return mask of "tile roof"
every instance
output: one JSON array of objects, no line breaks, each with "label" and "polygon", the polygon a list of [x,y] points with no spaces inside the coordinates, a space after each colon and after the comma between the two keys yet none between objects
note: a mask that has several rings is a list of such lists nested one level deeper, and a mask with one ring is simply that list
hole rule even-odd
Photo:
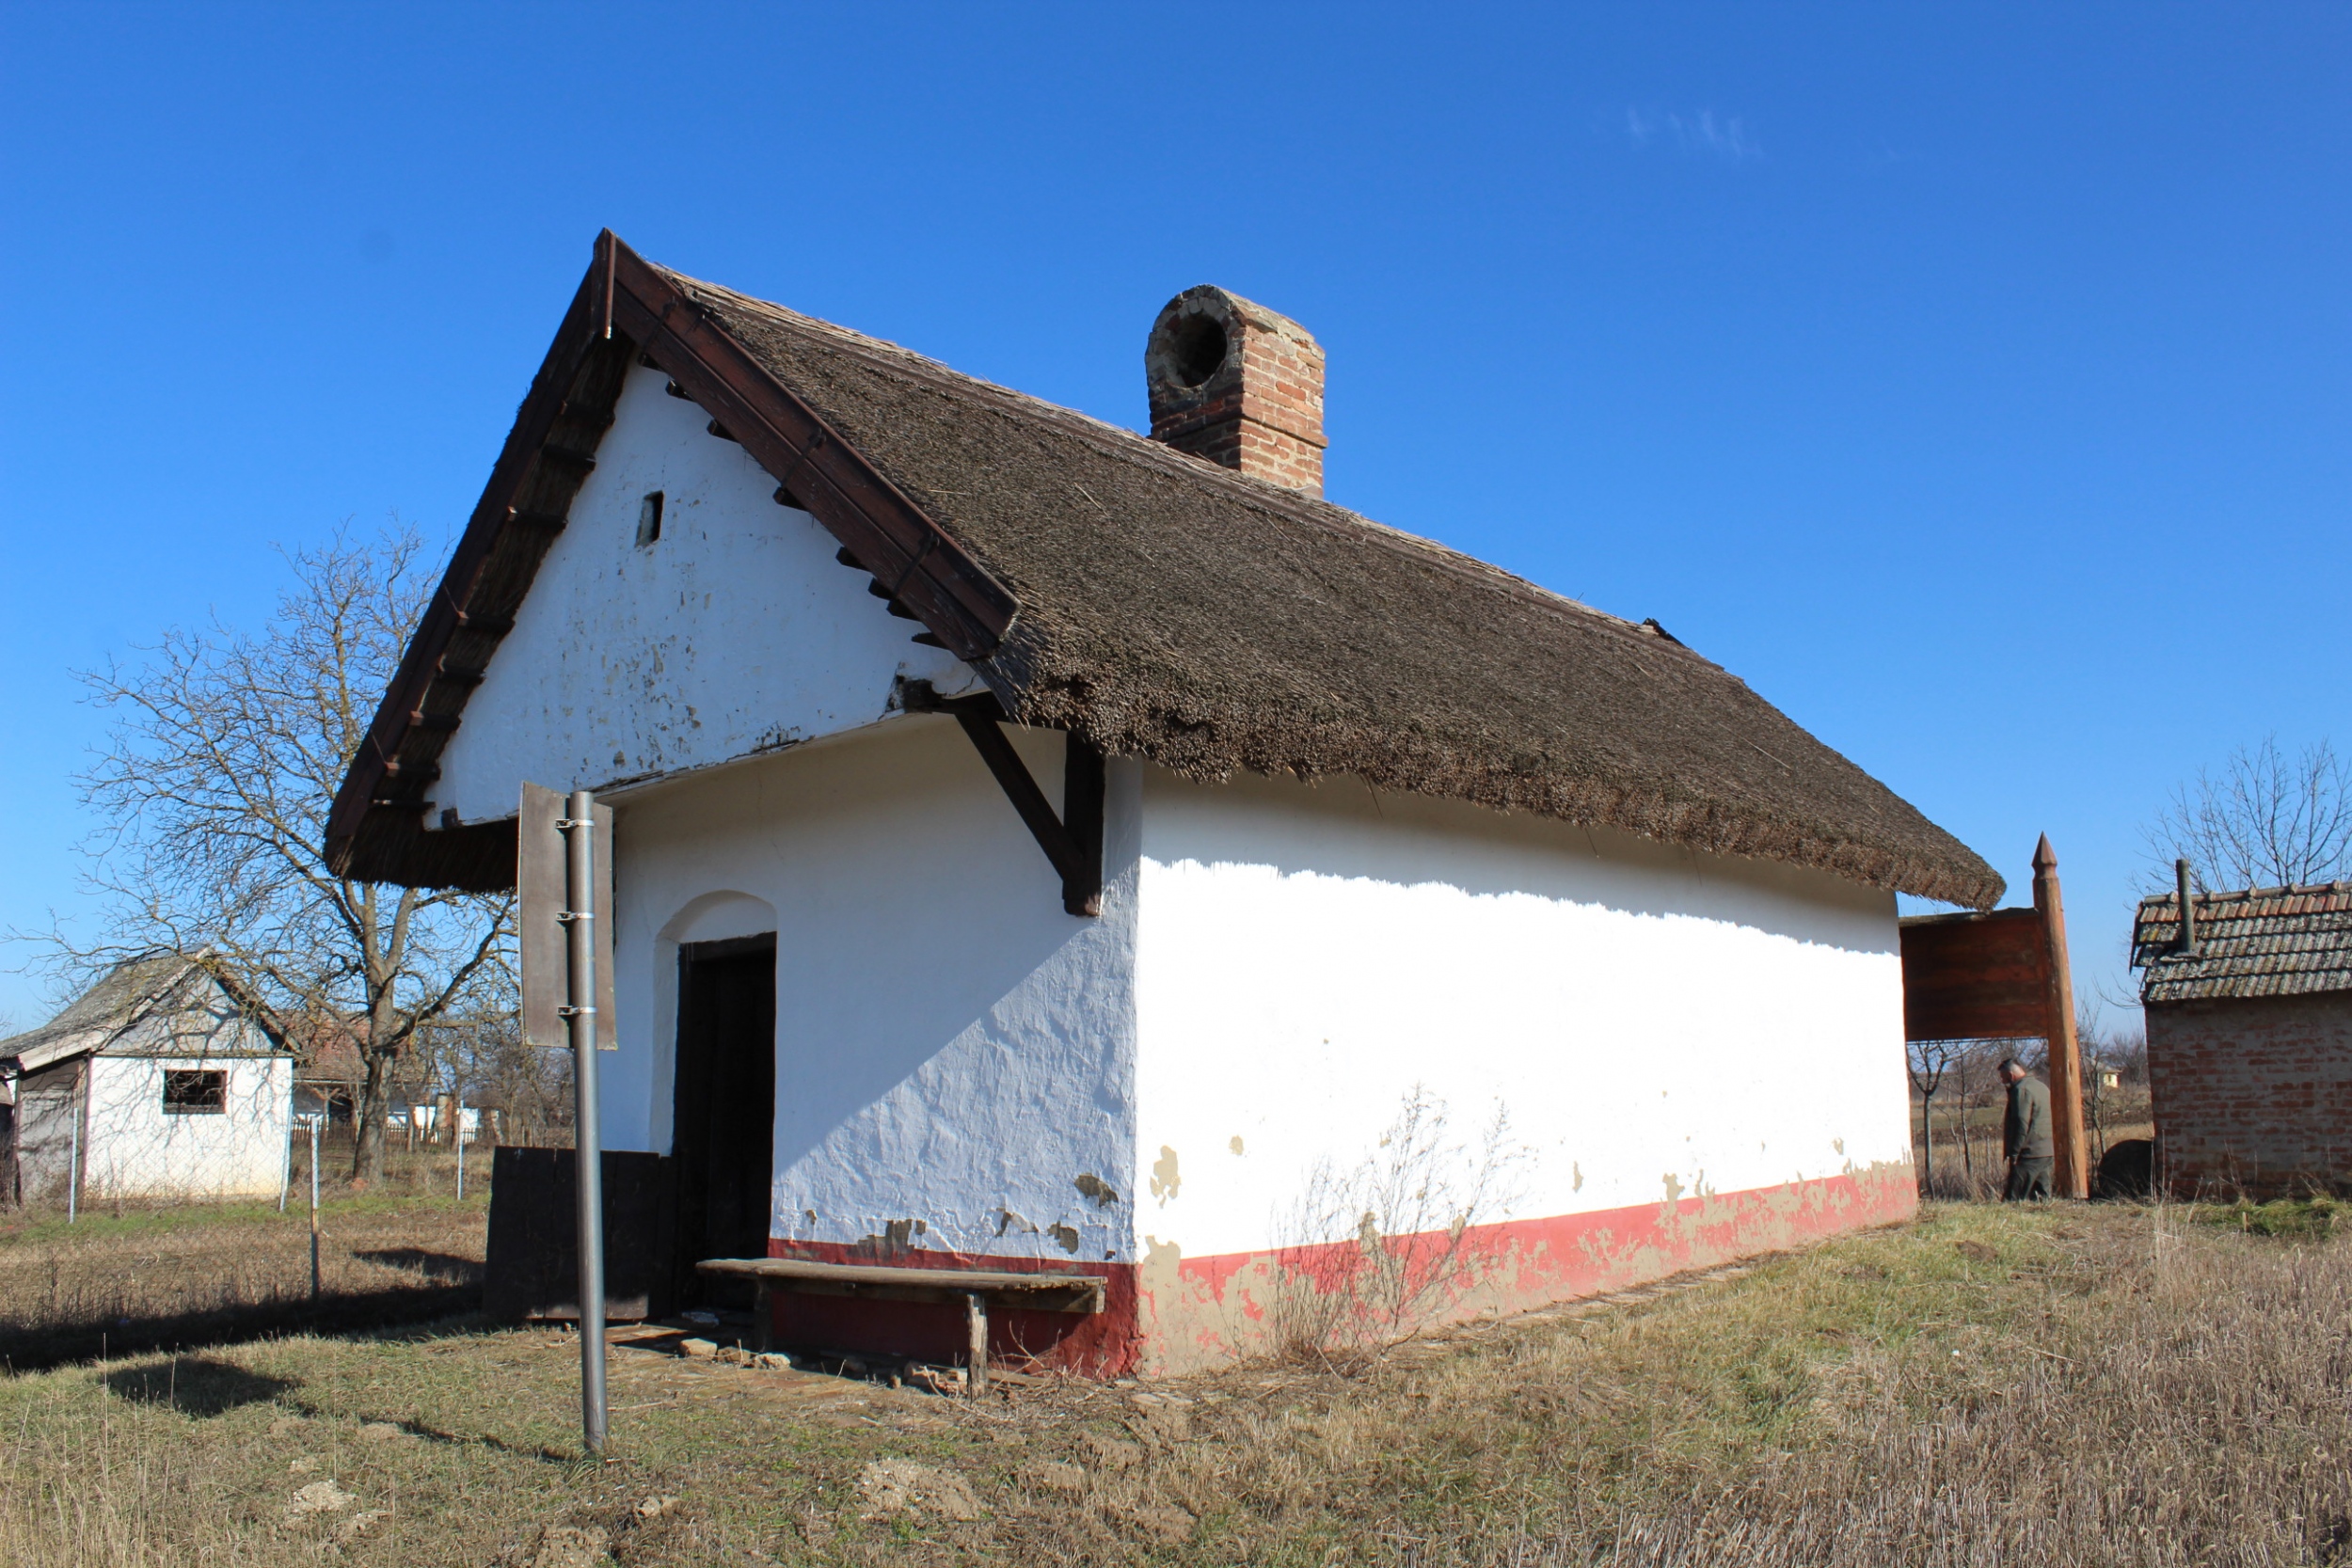
[{"label": "tile roof", "polygon": [[2352,881],[2194,895],[2198,951],[2194,957],[2178,956],[2179,914],[2177,895],[2169,893],[2142,899],[2135,921],[2131,965],[2145,971],[2140,989],[2143,1003],[2293,995],[2352,990]]}]

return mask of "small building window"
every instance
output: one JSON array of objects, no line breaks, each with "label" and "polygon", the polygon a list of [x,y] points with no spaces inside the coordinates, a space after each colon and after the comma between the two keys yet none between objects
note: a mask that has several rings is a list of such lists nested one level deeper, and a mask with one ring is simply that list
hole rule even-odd
[{"label": "small building window", "polygon": [[226,1071],[217,1069],[166,1069],[164,1073],[163,1111],[167,1115],[223,1114],[226,1109]]},{"label": "small building window", "polygon": [[638,546],[651,546],[660,538],[664,501],[663,492],[657,491],[645,495],[642,499],[635,542]]}]

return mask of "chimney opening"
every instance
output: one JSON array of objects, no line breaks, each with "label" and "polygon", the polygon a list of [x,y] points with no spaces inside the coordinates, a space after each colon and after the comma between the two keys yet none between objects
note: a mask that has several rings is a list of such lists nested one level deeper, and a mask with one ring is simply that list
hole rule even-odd
[{"label": "chimney opening", "polygon": [[1229,352],[1228,337],[1222,324],[1204,313],[1183,317],[1170,330],[1173,367],[1182,385],[1195,388],[1207,381],[1223,366]]},{"label": "chimney opening", "polygon": [[1201,284],[1167,302],[1153,322],[1143,355],[1153,439],[1256,479],[1315,497],[1322,493],[1325,354],[1311,335],[1292,320],[1215,287]]}]

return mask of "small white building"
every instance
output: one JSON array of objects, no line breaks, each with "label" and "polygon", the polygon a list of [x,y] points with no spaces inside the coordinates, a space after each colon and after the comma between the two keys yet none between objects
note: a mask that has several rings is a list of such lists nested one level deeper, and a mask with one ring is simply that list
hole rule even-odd
[{"label": "small white building", "polygon": [[200,958],[157,952],[121,962],[42,1027],[0,1042],[0,1070],[11,1081],[17,1103],[10,1159],[16,1193],[28,1201],[61,1199],[75,1180],[85,1201],[116,1198],[211,1200],[278,1196],[285,1180],[294,1061],[264,1008],[215,974]]},{"label": "small white building", "polygon": [[[345,873],[422,885],[512,886],[519,786],[591,787],[616,809],[618,1049],[604,1069],[604,1145],[670,1156],[679,1260],[752,1254],[1096,1273],[1109,1281],[1100,1317],[1003,1313],[995,1350],[1065,1366],[1169,1371],[1263,1347],[1294,1294],[1343,1278],[1367,1244],[1470,1259],[1431,1300],[1444,1313],[1504,1309],[1610,1288],[1914,1211],[1896,892],[1987,908],[2003,885],[1981,859],[1661,626],[1607,614],[1321,500],[1323,352],[1296,325],[1214,288],[1170,301],[1149,338],[1152,438],[963,376],[903,350],[656,267],[603,241],[331,818],[328,858]],[[963,1328],[941,1307],[801,1297],[783,1305],[785,1338],[938,1354]],[[1396,1161],[1398,1119],[1414,1103],[1449,1112],[1404,1205],[1344,1209]]]}]

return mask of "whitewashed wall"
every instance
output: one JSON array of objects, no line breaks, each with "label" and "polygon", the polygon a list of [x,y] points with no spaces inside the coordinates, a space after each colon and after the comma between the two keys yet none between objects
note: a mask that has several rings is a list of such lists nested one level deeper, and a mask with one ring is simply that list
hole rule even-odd
[{"label": "whitewashed wall", "polygon": [[[691,769],[855,728],[883,715],[897,676],[933,680],[944,692],[972,688],[971,673],[949,654],[911,642],[920,625],[894,617],[866,590],[869,578],[835,562],[836,542],[810,515],[772,501],[776,483],[738,444],[710,436],[700,406],[667,395],[660,372],[632,369],[589,478],[443,756],[431,826],[451,807],[468,821],[513,816],[523,779],[564,791]],[[656,490],[666,497],[660,541],[636,545],[642,498]]]},{"label": "whitewashed wall", "polygon": [[[1064,913],[1057,878],[959,728],[946,718],[903,716],[850,736],[657,785],[621,799],[616,825],[616,987],[621,1049],[605,1062],[606,1147],[666,1151],[670,1144],[679,943],[777,932],[777,1091],[773,1235],[852,1244],[903,1225],[911,1245],[1035,1257],[1125,1261],[1132,1258],[1133,955],[1139,768],[1113,763],[1108,778],[1105,912],[1097,920]],[[1049,796],[1059,803],[1060,736],[1020,733],[1015,740]],[[1115,1202],[1088,1196],[1082,1184],[1116,1189]]]},{"label": "whitewashed wall", "polygon": [[1460,1137],[1505,1108],[1520,1163],[1510,1218],[1575,1214],[1810,1181],[1910,1157],[1894,896],[1776,863],[1717,859],[1635,837],[1329,781],[1313,787],[1248,776],[1212,789],[1145,772],[1138,908],[1136,1181],[1148,1246],[1190,1259],[1311,1239],[1283,1234],[1286,1212],[1324,1161],[1344,1170],[1371,1156],[1416,1085],[1448,1106]]},{"label": "whitewashed wall", "polygon": [[[277,1196],[284,1176],[294,1068],[291,1057],[165,1057],[100,1055],[90,1061],[83,1153],[85,1191],[94,1196],[212,1198]],[[207,1069],[226,1072],[226,1108],[219,1114],[167,1114],[163,1108],[164,1074],[167,1069]]]}]

